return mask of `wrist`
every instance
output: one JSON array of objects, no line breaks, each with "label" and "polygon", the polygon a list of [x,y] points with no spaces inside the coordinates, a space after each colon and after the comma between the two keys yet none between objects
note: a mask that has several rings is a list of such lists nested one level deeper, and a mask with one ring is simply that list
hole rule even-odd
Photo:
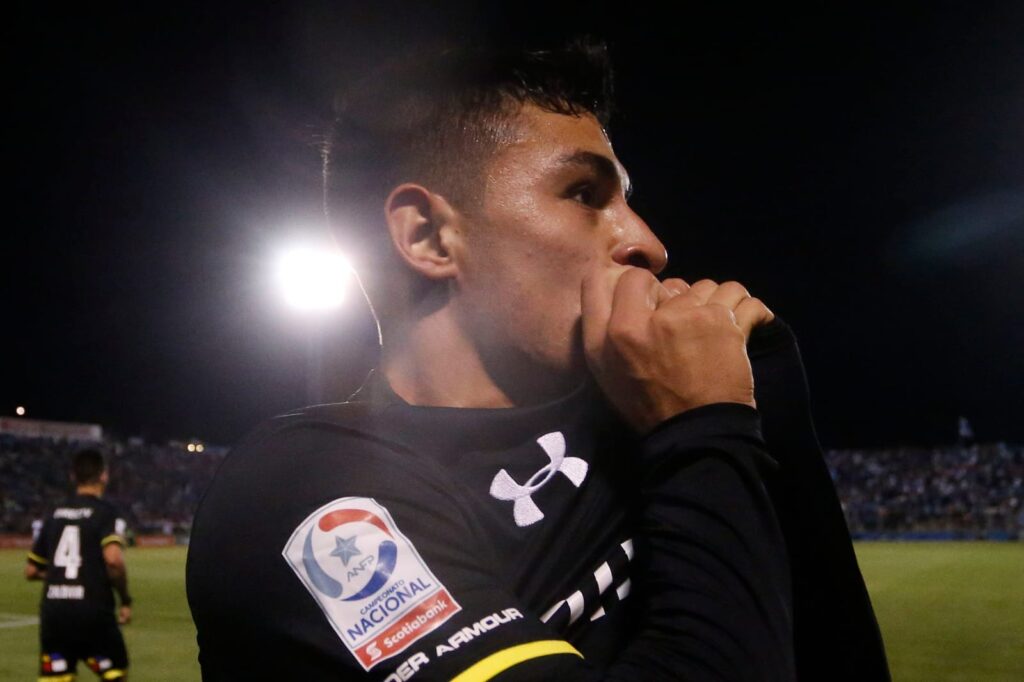
[{"label": "wrist", "polygon": [[[710,403],[682,412],[661,422],[644,436],[641,442],[642,456],[653,472],[664,463],[679,463],[688,462],[711,453],[759,452],[769,459],[761,430],[761,419],[757,409],[745,403],[731,402]],[[773,462],[766,462],[773,469]]]},{"label": "wrist", "polygon": [[[672,429],[679,424],[694,422],[700,423],[710,421],[719,425],[722,417],[729,418],[728,414],[748,422],[753,418],[757,420],[758,431],[760,427],[760,414],[755,405],[734,401],[719,401],[717,402],[707,403],[682,411],[662,420],[641,434],[645,440],[652,440],[661,432]],[[701,427],[682,427],[686,428],[696,428],[702,431]]]}]

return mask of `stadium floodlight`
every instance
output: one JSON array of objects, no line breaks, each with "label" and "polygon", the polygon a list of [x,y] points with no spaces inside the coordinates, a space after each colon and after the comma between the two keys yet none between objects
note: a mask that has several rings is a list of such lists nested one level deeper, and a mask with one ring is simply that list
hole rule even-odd
[{"label": "stadium floodlight", "polygon": [[15,410],[16,415],[20,416],[24,416],[26,414],[26,410],[24,406],[17,406]]},{"label": "stadium floodlight", "polygon": [[195,446],[195,451],[198,453],[202,453],[205,449],[203,444],[198,442]]},{"label": "stadium floodlight", "polygon": [[323,312],[337,308],[344,300],[352,271],[351,265],[342,253],[333,247],[317,247],[309,245],[298,245],[281,252],[276,264],[276,279],[286,302],[296,309],[306,312]]},{"label": "stadium floodlight", "polygon": [[188,443],[186,447],[187,451],[189,452],[193,452],[196,450],[196,446],[192,443]]}]

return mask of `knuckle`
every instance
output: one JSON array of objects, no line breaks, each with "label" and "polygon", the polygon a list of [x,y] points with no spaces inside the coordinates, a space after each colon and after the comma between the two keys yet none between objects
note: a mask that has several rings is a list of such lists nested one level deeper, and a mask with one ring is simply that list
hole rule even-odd
[{"label": "knuckle", "polygon": [[745,308],[768,310],[768,308],[760,298],[751,296],[741,302],[739,305]]},{"label": "knuckle", "polygon": [[677,326],[679,319],[682,315],[681,313],[675,313],[671,312],[666,309],[660,309],[651,315],[651,325],[659,335],[665,332],[671,332]]},{"label": "knuckle", "polygon": [[710,305],[702,305],[687,310],[687,324],[697,328],[712,327],[719,324],[720,316],[720,312],[715,309],[722,306]]},{"label": "knuckle", "polygon": [[739,282],[734,280],[730,280],[725,282],[721,285],[721,288],[728,288],[731,292],[731,290],[735,290],[741,293],[745,296],[750,296],[749,292],[746,287]]},{"label": "knuckle", "polygon": [[639,330],[632,326],[620,324],[610,324],[608,328],[608,342],[617,352],[629,352],[637,349],[643,346],[643,339]]},{"label": "knuckle", "polygon": [[706,310],[706,324],[717,327],[726,326],[734,326],[735,322],[735,315],[732,309],[722,304],[709,304],[702,307]]}]

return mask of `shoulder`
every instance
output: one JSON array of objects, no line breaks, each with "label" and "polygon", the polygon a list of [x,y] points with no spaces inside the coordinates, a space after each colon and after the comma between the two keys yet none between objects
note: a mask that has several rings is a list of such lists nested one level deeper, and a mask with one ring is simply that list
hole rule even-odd
[{"label": "shoulder", "polygon": [[[217,477],[230,476],[240,471],[247,471],[249,479],[259,471],[285,475],[280,480],[323,476],[334,478],[340,475],[361,477],[380,473],[383,468],[395,473],[424,471],[432,468],[428,459],[418,456],[416,439],[403,431],[402,425],[381,406],[360,402],[346,402],[304,408],[268,419],[252,431],[229,452]],[[400,472],[393,468],[400,465]]]},{"label": "shoulder", "polygon": [[436,499],[454,496],[447,478],[430,458],[418,455],[414,442],[401,433],[401,424],[394,423],[385,410],[363,403],[342,403],[307,408],[273,418],[260,425],[229,452],[207,490],[196,516],[196,531],[210,531],[216,526],[254,523],[262,519],[271,526],[281,522],[293,524],[327,502],[348,496],[388,499],[405,498]]},{"label": "shoulder", "polygon": [[[350,548],[354,531],[337,532],[338,538],[320,538],[320,533],[343,527],[388,537],[400,549],[415,540],[417,551],[434,551],[434,544],[449,546],[453,535],[470,536],[458,496],[440,471],[395,434],[400,425],[388,422],[388,413],[361,404],[343,404],[305,409],[268,420],[243,439],[226,457],[198,509],[193,526],[186,569],[186,588],[201,640],[210,632],[221,632],[221,610],[230,609],[261,632],[276,628],[283,623],[299,624],[320,623],[319,613],[296,574],[305,575],[311,564],[305,541],[330,542],[331,560],[325,564],[336,568],[374,544],[364,540]],[[441,539],[441,528],[456,528]],[[317,636],[335,636],[331,633],[316,629]],[[208,640],[202,647],[222,646]],[[261,599],[247,598],[258,593]]]},{"label": "shoulder", "polygon": [[109,500],[102,498],[96,498],[91,503],[91,504],[98,514],[110,517],[116,517],[120,516],[120,510],[118,506]]}]

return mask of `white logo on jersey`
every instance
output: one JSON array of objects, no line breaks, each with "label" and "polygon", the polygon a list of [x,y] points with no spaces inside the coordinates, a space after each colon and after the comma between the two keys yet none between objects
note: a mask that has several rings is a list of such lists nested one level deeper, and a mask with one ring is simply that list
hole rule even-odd
[{"label": "white logo on jersey", "polygon": [[513,501],[513,511],[516,524],[521,527],[528,526],[544,518],[544,514],[532,499],[532,494],[538,491],[552,479],[556,473],[562,473],[578,488],[584,480],[588,471],[588,463],[581,458],[565,456],[565,440],[562,432],[556,431],[544,435],[536,440],[549,458],[550,462],[535,473],[523,484],[517,483],[505,469],[501,469],[492,480],[490,491],[491,496],[501,501]]}]

